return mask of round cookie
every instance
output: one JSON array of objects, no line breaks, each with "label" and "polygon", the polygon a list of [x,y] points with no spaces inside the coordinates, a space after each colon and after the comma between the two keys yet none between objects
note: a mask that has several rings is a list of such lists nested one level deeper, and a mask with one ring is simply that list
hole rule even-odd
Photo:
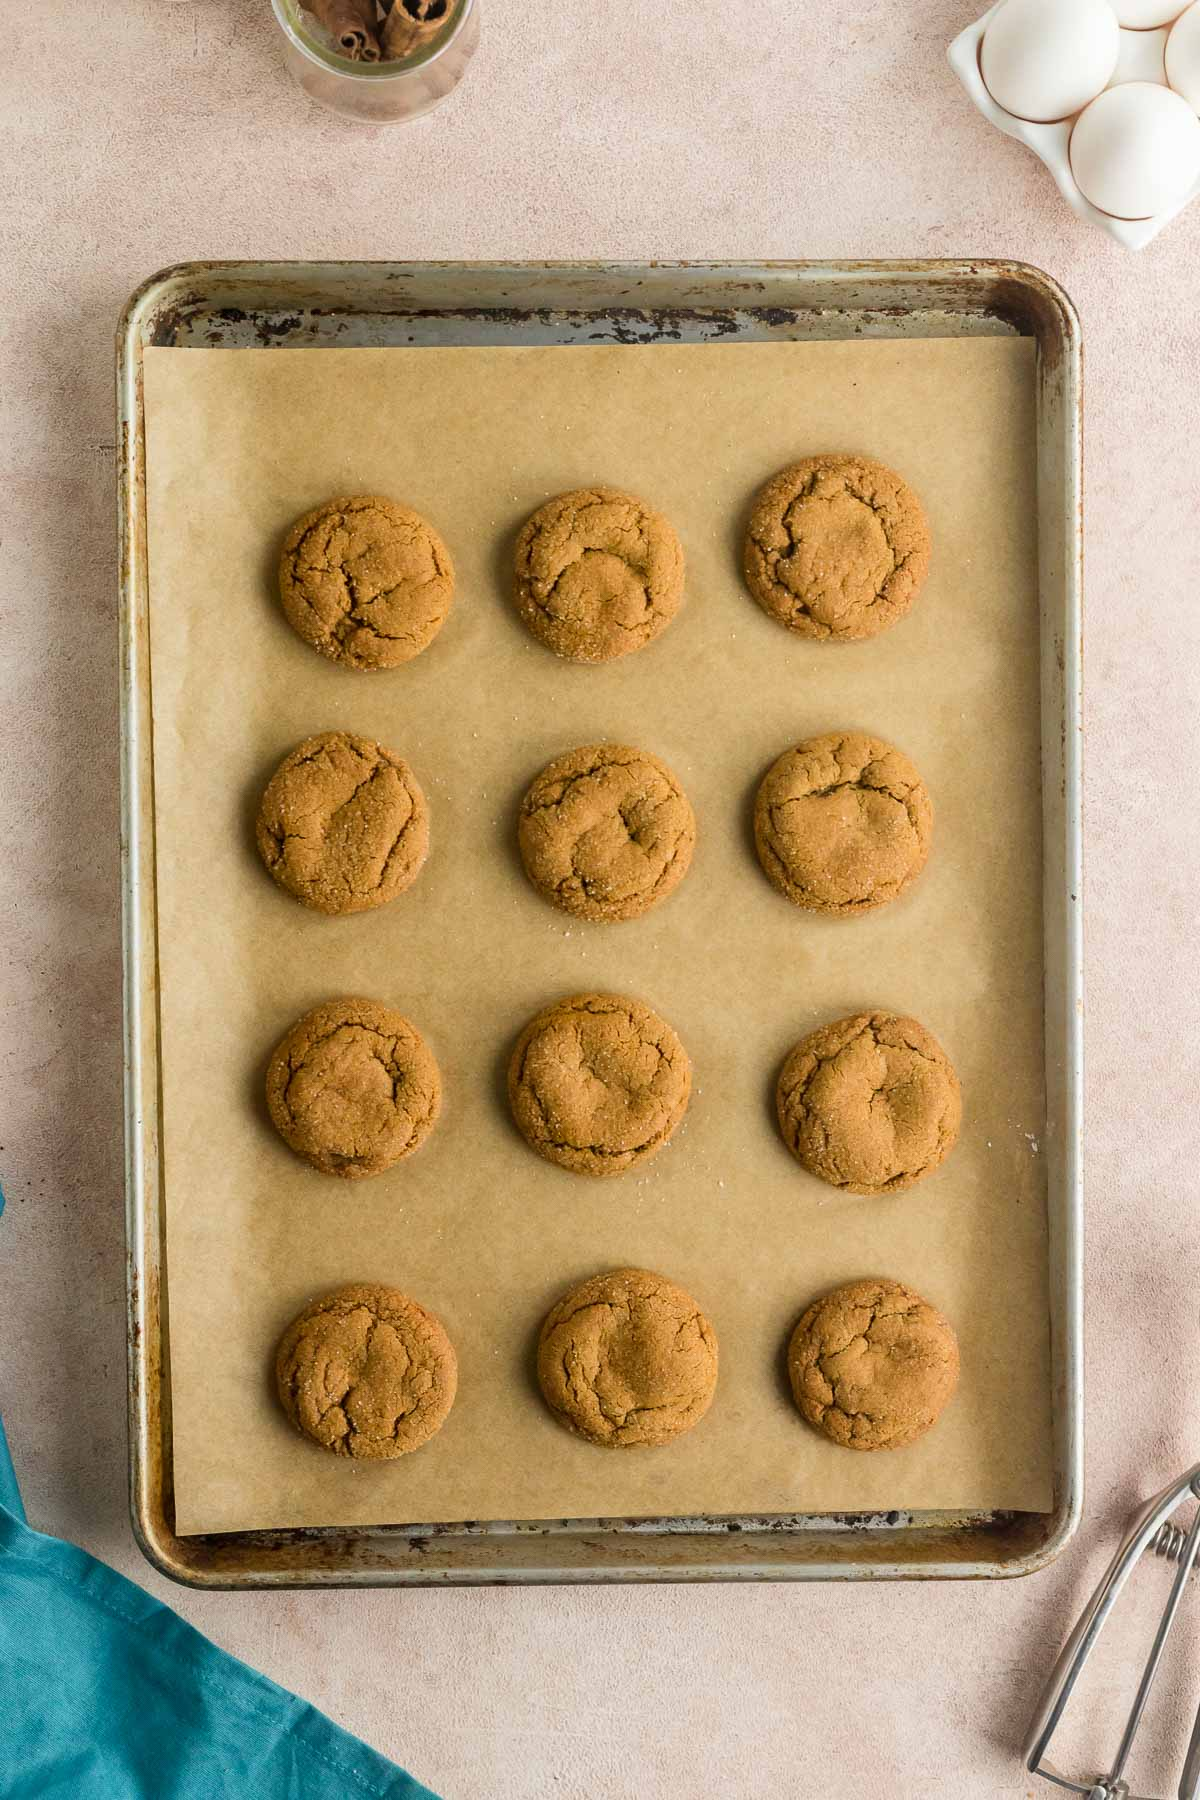
[{"label": "round cookie", "polygon": [[294,1425],[318,1444],[338,1455],[373,1460],[397,1458],[419,1448],[441,1428],[453,1404],[458,1379],[455,1351],[440,1321],[411,1297],[382,1285],[351,1285],[309,1303],[286,1329],[276,1352],[276,1383],[281,1404]]},{"label": "round cookie", "polygon": [[856,1194],[877,1195],[898,1192],[919,1182],[942,1162],[955,1143],[961,1120],[961,1092],[957,1074],[940,1045],[918,1021],[882,1011],[842,1018],[811,1033],[795,1046],[783,1066],[776,1089],[779,1126],[788,1148],[809,1171],[836,1188]]},{"label": "round cookie", "polygon": [[352,914],[386,904],[410,886],[423,866],[429,847],[429,816],[424,794],[404,758],[371,740],[343,732],[328,732],[309,738],[282,760],[264,792],[257,819],[256,840],[260,855],[276,882],[306,905],[328,915]]},{"label": "round cookie", "polygon": [[610,1448],[661,1445],[693,1427],[710,1407],[718,1375],[717,1335],[691,1295],[664,1277],[640,1269],[619,1269],[589,1279],[563,1296],[548,1314],[540,1333],[537,1361],[539,1383],[547,1404],[561,1422],[590,1441]]},{"label": "round cookie", "polygon": [[676,777],[660,760],[646,752],[618,745],[585,746],[553,759],[535,779],[521,802],[517,840],[528,878],[543,897],[575,916],[594,921],[628,920],[645,912],[673,891],[689,868],[695,839],[694,813]]},{"label": "round cookie", "polygon": [[825,1295],[806,1310],[791,1336],[786,1359],[794,1401],[805,1419],[840,1446],[861,1450],[894,1449],[912,1443],[934,1424],[956,1388],[959,1372],[959,1351],[954,1329],[938,1310],[910,1289],[887,1278],[874,1278],[849,1283]]},{"label": "round cookie", "polygon": [[360,1178],[380,1173],[419,1148],[432,1130],[440,1110],[441,1080],[436,1060],[416,1028],[400,1014],[369,999],[347,998],[322,1004],[299,1020],[276,1047],[267,1070],[266,1093],[271,1119],[286,1143],[320,1172],[345,1178]]},{"label": "round cookie", "polygon": [[771,617],[803,636],[847,641],[870,637],[892,625],[908,610],[926,578],[930,556],[930,536],[922,505],[903,479],[882,464],[863,457],[827,454],[806,458],[777,473],[754,499],[744,550],[743,570],[751,594]]},{"label": "round cookie", "polygon": [[758,790],[754,814],[755,843],[764,872],[782,894],[799,907],[837,915],[851,915],[877,908],[898,896],[922,870],[929,853],[933,820],[932,803],[918,771],[906,756],[886,741],[856,732],[835,732],[807,739],[781,755],[766,774]]},{"label": "round cookie", "polygon": [[549,501],[530,517],[518,536],[515,558],[515,599],[518,611],[531,632],[560,657],[583,663],[603,663],[644,647],[668,625],[682,602],[684,563],[682,548],[670,521],[635,497],[603,486],[567,492]]},{"label": "round cookie", "polygon": [[609,994],[584,994],[555,1003],[532,1018],[519,1037],[508,1070],[508,1091],[514,1121],[530,1146],[546,1159],[576,1173],[605,1177],[619,1174],[656,1154],[675,1132],[687,1108],[691,1084],[690,1060],[671,1026],[640,1001]]},{"label": "round cookie", "polygon": [[437,532],[415,510],[379,496],[355,496],[331,500],[296,520],[283,543],[279,570],[280,597],[285,616],[303,639],[331,660],[362,671],[390,668],[411,660],[429,645],[445,621],[454,593],[454,572],[449,552]]}]

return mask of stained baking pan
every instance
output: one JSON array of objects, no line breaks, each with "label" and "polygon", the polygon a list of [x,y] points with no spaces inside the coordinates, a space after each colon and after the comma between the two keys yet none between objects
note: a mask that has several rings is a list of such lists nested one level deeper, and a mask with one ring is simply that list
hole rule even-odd
[{"label": "stained baking pan", "polygon": [[[1016,264],[595,265],[191,264],[162,273],[133,295],[122,322],[118,353],[120,483],[131,1502],[136,1533],[149,1559],[174,1578],[200,1586],[351,1585],[627,1580],[990,1577],[1028,1573],[1051,1559],[1072,1534],[1081,1506],[1081,1320],[1079,1138],[1081,1024],[1079,816],[1080,544],[1080,332],[1071,304],[1047,277]],[[1050,1511],[574,1519],[252,1531],[181,1537],[175,1530],[171,1467],[170,1343],[160,1148],[158,966],[141,352],[148,346],[284,348],[413,345],[628,343],[931,337],[1001,334],[1028,336],[1037,344],[1038,576],[1041,628],[1046,1113],[1041,1136],[1047,1182],[1054,1490]]]}]

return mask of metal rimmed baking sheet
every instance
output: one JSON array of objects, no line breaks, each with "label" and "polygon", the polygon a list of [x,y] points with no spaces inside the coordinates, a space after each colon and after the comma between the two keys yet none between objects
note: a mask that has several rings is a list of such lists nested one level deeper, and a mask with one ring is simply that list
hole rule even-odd
[{"label": "metal rimmed baking sheet", "polygon": [[[444,287],[456,272],[445,270],[392,271],[359,269],[309,272],[312,282],[328,281],[330,305],[288,308],[285,301],[278,313],[238,305],[234,294],[248,297],[231,272],[208,273],[206,280],[217,283],[218,295],[189,302],[185,271],[176,277],[170,306],[161,290],[155,304],[141,303],[157,322],[148,335],[169,342],[214,342],[262,343],[280,332],[284,344],[366,342],[565,342],[628,341],[630,335],[678,341],[676,334],[699,338],[765,336],[855,336],[855,327],[888,334],[900,315],[864,303],[922,280],[918,271],[855,271],[839,279],[827,271],[773,270],[756,273],[733,271],[459,271],[465,289],[456,312]],[[969,1562],[969,1544],[990,1552],[997,1536],[1006,1537],[1005,1553],[982,1557],[983,1567],[1029,1563],[1063,1527],[1063,1513],[1057,1504],[1050,1512],[1017,1521],[991,1520],[985,1530],[963,1517],[836,1524],[807,1515],[784,1515],[760,1530],[750,1518],[711,1520],[701,1528],[679,1518],[593,1533],[580,1522],[532,1527],[414,1528],[403,1535],[387,1530],[353,1534],[365,1540],[344,1570],[319,1572],[318,1540],[304,1541],[313,1549],[315,1578],[352,1578],[374,1565],[371,1579],[461,1579],[582,1578],[612,1570],[669,1576],[696,1573],[763,1573],[778,1560],[778,1572],[829,1573],[856,1565],[903,1573],[910,1560],[915,1572],[942,1572]],[[1048,382],[1058,386],[1072,367],[1069,312],[1040,278],[1013,271],[968,271],[940,269],[942,307],[911,308],[906,320],[921,327],[917,335],[1010,330],[1012,319],[1025,323],[1027,335],[1039,337],[1039,443],[1045,443]],[[1041,608],[1045,627],[1048,581],[1057,583],[1056,593],[1075,592],[1070,573],[1077,567],[1065,550],[1073,521],[1062,514],[1057,501],[1069,488],[1075,438],[1072,426],[1064,439],[1066,458],[1048,540],[1047,458],[1038,456]],[[234,1545],[228,1536],[173,1541],[186,1567],[177,1571],[195,1579],[244,1578],[245,1565],[235,1567],[242,1548],[251,1559],[260,1549],[268,1566],[255,1569],[254,1579],[272,1579],[263,1533],[249,1533],[256,1544]],[[1049,1123],[1044,1145],[1051,1188],[1051,1316],[1070,1324],[1054,1292],[1062,1224],[1073,1226],[1073,1206],[1061,1214],[1049,1162],[1058,1155],[1054,1112],[1068,1034],[1055,1035],[1056,1057],[1048,1059]],[[1045,920],[1054,929],[1050,903],[1073,840],[1070,829],[1047,834]],[[527,284],[540,275],[548,284],[541,305],[509,305],[508,298],[530,300]],[[1059,1031],[1054,1016],[1062,986],[1047,963],[1048,1021]],[[131,896],[131,925],[147,897],[144,876]],[[143,1185],[139,1201],[135,1182],[130,1189],[142,1210],[134,1219],[144,1232],[149,1226]],[[211,1554],[225,1564],[220,1574],[193,1566],[197,1554],[202,1562]],[[839,292],[859,306],[803,305],[808,300],[832,301]],[[667,1545],[660,1565],[646,1560],[647,1545]],[[145,1468],[149,1449],[149,1422],[137,1438]],[[545,1562],[537,1569],[527,1547],[540,1539]],[[743,1540],[750,1538],[765,1554],[759,1563],[746,1554]],[[946,1554],[927,1559],[924,1546],[937,1539]],[[585,1563],[576,1562],[574,1553],[585,1541],[593,1546]],[[1057,1445],[1064,1417],[1056,1394],[1055,1429]],[[133,622],[136,626],[137,570],[132,569]],[[1055,1355],[1071,1341],[1056,1328]],[[374,282],[378,312],[362,296]],[[278,1579],[305,1579],[304,1568],[294,1568]],[[382,1566],[393,1547],[400,1558],[393,1569]],[[143,1510],[143,1531],[161,1540],[162,1532],[147,1523]],[[1060,932],[1060,947],[1070,951],[1070,929]],[[602,303],[600,289],[606,279],[610,284],[608,306]],[[789,1554],[775,1558],[774,1546],[786,1540]],[[341,311],[331,302],[340,287],[345,302]],[[287,291],[286,277],[279,271],[277,295]],[[424,1545],[420,1551],[400,1551],[410,1540]],[[1063,717],[1063,691],[1051,695]],[[1053,809],[1053,794],[1047,782],[1047,814]],[[1052,635],[1049,640],[1054,668],[1059,668]],[[145,804],[134,824],[145,828]],[[130,541],[136,546],[138,520],[133,521]],[[132,695],[134,724],[137,711],[136,681]],[[143,948],[140,931],[130,953]],[[144,1098],[145,1084],[134,1080],[133,1086]],[[163,1419],[159,1413],[158,1440],[163,1443]],[[1068,651],[1063,649],[1063,674],[1069,666]],[[159,1541],[158,1560],[169,1561]],[[761,304],[741,306],[747,295]],[[697,304],[697,295],[707,296],[710,305]],[[630,305],[632,298],[659,304]],[[1048,747],[1043,713],[1043,752]],[[145,1178],[144,1156],[136,1173]],[[1072,742],[1069,730],[1057,746]],[[131,493],[137,494],[136,465]],[[1063,647],[1072,641],[1058,632]],[[797,304],[783,306],[785,294]],[[448,1556],[454,1545],[464,1554]],[[1065,429],[1060,411],[1056,429]],[[1058,373],[1047,366],[1053,356]]]}]

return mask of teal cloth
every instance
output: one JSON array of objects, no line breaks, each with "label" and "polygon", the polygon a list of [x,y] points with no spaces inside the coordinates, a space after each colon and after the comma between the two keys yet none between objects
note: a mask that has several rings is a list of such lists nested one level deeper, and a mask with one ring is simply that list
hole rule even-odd
[{"label": "teal cloth", "polygon": [[312,1707],[224,1652],[150,1595],[80,1549],[28,1527],[0,1422],[0,1800],[432,1800],[430,1791]]},{"label": "teal cloth", "polygon": [[430,1791],[312,1707],[221,1650],[143,1590],[72,1544],[38,1533],[26,1523],[0,1427],[0,1796],[5,1800],[435,1800]]}]

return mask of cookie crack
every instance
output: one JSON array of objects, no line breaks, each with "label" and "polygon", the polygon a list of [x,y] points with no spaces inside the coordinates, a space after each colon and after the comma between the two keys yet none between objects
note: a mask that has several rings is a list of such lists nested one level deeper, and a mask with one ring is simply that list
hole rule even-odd
[{"label": "cookie crack", "polygon": [[[326,640],[343,651],[357,634],[382,642],[409,644],[421,649],[443,624],[449,609],[449,598],[430,616],[401,631],[389,631],[367,613],[366,608],[393,605],[396,596],[413,601],[451,578],[451,571],[437,543],[431,539],[423,521],[399,519],[368,503],[334,511],[323,511],[287,555],[286,565],[292,588],[292,599],[308,622],[314,641]],[[354,541],[354,520],[375,515],[381,531],[408,549],[426,540],[433,566],[432,574],[420,579],[406,579],[372,593],[363,588],[352,566],[354,558],[363,554],[363,545]],[[328,597],[339,607],[339,617],[327,624],[306,588],[312,577],[333,578],[341,592]],[[350,541],[340,551],[333,546],[338,533]]]},{"label": "cookie crack", "polygon": [[[569,772],[555,773],[556,764],[548,765],[521,803],[521,853],[534,886],[570,911],[582,911],[585,917],[634,917],[676,886],[690,858],[694,822],[689,803],[674,778],[657,760],[634,750],[598,747],[593,753],[571,752]],[[579,906],[580,899],[589,903],[592,911]]]},{"label": "cookie crack", "polygon": [[[831,914],[854,914],[887,904],[909,886],[926,861],[932,811],[921,777],[900,750],[860,733],[830,733],[801,743],[778,758],[761,782],[755,805],[755,838],[765,873],[792,902]],[[827,798],[836,805],[832,814],[815,804]]]},{"label": "cookie crack", "polygon": [[[537,1083],[528,1073],[528,1060],[538,1040],[533,1038],[525,1047],[518,1066],[517,1076],[518,1084],[536,1110],[542,1122],[542,1131],[538,1141],[549,1148],[607,1159],[627,1159],[638,1156],[666,1139],[673,1127],[670,1118],[659,1126],[646,1138],[631,1146],[612,1148],[593,1143],[579,1143],[555,1135],[550,1109]],[[640,1038],[643,1047],[653,1049],[663,1063],[673,1070],[675,1066],[672,1056],[656,1039]],[[582,1005],[576,1010],[590,1013],[594,1016],[605,1016],[620,1009]],[[588,1074],[606,1088],[612,1085],[588,1066]],[[648,1089],[652,1082],[641,1082],[639,1088]],[[586,1067],[586,1060],[581,1051],[580,1060]],[[626,1085],[626,1093],[638,1091]]]},{"label": "cookie crack", "polygon": [[915,828],[916,821],[913,797],[918,785],[915,781],[906,783],[890,780],[882,774],[882,761],[877,757],[856,768],[848,747],[849,739],[843,737],[831,746],[828,753],[839,768],[839,778],[820,787],[809,788],[785,801],[772,803],[772,819],[776,806],[782,806],[847,790],[865,794],[882,794],[903,807]]},{"label": "cookie crack", "polygon": [[523,1058],[521,1070],[521,1079],[526,1093],[540,1116],[544,1128],[538,1140],[549,1148],[607,1159],[625,1159],[637,1156],[663,1139],[667,1131],[666,1125],[659,1128],[649,1137],[634,1145],[624,1148],[610,1148],[592,1143],[580,1143],[554,1136],[548,1107],[537,1087],[532,1081],[526,1081]]},{"label": "cookie crack", "polygon": [[642,603],[642,617],[631,624],[614,616],[609,609],[605,610],[605,626],[630,634],[639,634],[645,629],[646,621],[661,617],[662,609],[652,596],[649,567],[631,558],[622,552],[594,547],[584,547],[564,564],[551,582],[544,577],[531,577],[529,583],[529,598],[534,607],[550,623],[559,623],[565,615],[551,605],[565,576],[580,564],[599,556],[612,557],[637,577]]},{"label": "cookie crack", "polygon": [[[405,1367],[400,1377],[399,1393],[395,1396],[403,1403],[409,1396],[409,1377],[416,1367],[416,1361],[402,1334],[393,1322],[384,1320],[372,1312],[372,1323],[363,1346],[358,1369],[354,1375],[348,1375],[345,1388],[318,1415],[318,1423],[323,1427],[335,1412],[341,1412],[344,1428],[336,1433],[336,1442],[349,1445],[364,1440],[370,1442],[399,1441],[402,1426],[420,1406],[420,1395],[414,1395],[393,1414],[391,1429],[385,1433],[366,1432],[356,1425],[350,1415],[356,1396],[364,1385],[363,1377],[370,1362],[376,1336],[383,1323],[388,1323],[405,1354]],[[298,1381],[293,1377],[291,1387],[294,1398],[298,1393]],[[349,1316],[348,1311],[343,1310],[340,1316]]]},{"label": "cookie crack", "polygon": [[556,798],[540,802],[531,811],[553,810],[561,805],[568,792],[580,783],[612,768],[648,768],[643,756],[636,752],[623,753],[617,748],[597,755],[583,768],[575,771],[570,775],[557,778],[561,791]]},{"label": "cookie crack", "polygon": [[[397,1060],[395,1046],[401,1041],[398,1037],[389,1040],[368,1027],[345,1020],[306,1043],[302,1050],[288,1053],[289,1079],[280,1098],[294,1128],[302,1124],[304,1116],[292,1103],[292,1086],[315,1053],[342,1033],[350,1033],[355,1040],[366,1040],[358,1045],[362,1053],[382,1068],[391,1085],[393,1106],[398,1113],[401,1109],[401,1095],[411,1121],[410,1131],[404,1141],[404,1154],[410,1148],[433,1113],[435,1101]],[[339,1152],[325,1151],[330,1160],[341,1165],[357,1165],[370,1160],[369,1151]]]},{"label": "cookie crack", "polygon": [[[895,1344],[882,1345],[872,1341],[871,1335],[880,1318],[898,1318],[911,1327],[921,1316],[922,1306],[910,1303],[900,1308],[889,1308],[882,1301],[868,1306],[869,1317],[865,1326],[841,1343],[818,1352],[812,1366],[829,1390],[830,1399],[819,1404],[819,1418],[822,1422],[829,1413],[839,1414],[851,1423],[851,1436],[856,1422],[863,1420],[876,1424],[887,1420],[888,1415],[863,1406],[854,1407],[842,1390],[847,1384],[845,1379],[840,1380],[825,1366],[830,1360],[861,1344],[865,1353],[892,1361],[910,1362],[917,1359]],[[936,1358],[942,1368],[951,1360],[945,1355]],[[927,1362],[933,1359],[927,1354],[919,1359]]]},{"label": "cookie crack", "polygon": [[[819,1134],[818,1150],[822,1161],[827,1163],[831,1173],[821,1177],[840,1190],[856,1190],[856,1179],[844,1172],[834,1151],[826,1121],[810,1102],[810,1090],[821,1071],[834,1064],[865,1037],[883,1055],[898,1046],[884,1043],[874,1020],[869,1017],[857,1031],[840,1043],[836,1050],[823,1054],[811,1048],[808,1052],[813,1064],[806,1074],[781,1092],[781,1100],[793,1138],[799,1135],[800,1125]],[[937,1144],[923,1161],[903,1166],[871,1192],[885,1193],[911,1186],[943,1161],[951,1135],[943,1115],[936,1120]],[[869,1091],[868,1107],[910,1081],[911,1075],[893,1077],[886,1071],[883,1079]],[[902,1038],[904,1048],[927,1069],[935,1072],[943,1066],[938,1058],[927,1053],[909,1035]]]},{"label": "cookie crack", "polygon": [[[785,893],[794,892],[820,901],[819,891],[812,881],[803,879],[764,833],[760,839],[760,845],[778,874],[780,883]],[[828,910],[841,913],[870,910],[892,898],[908,884],[903,877],[889,881],[873,880],[868,893],[838,900],[836,906],[829,906]],[[781,836],[786,835],[774,818],[777,806],[792,803],[772,803],[768,808],[772,829]],[[825,903],[821,899],[820,904],[824,910]]]},{"label": "cookie crack", "polygon": [[[599,1383],[605,1371],[604,1347],[598,1349],[596,1375],[589,1377],[583,1365],[577,1345],[571,1340],[563,1349],[560,1360],[565,1385],[577,1410],[586,1399],[591,1399],[602,1418],[617,1432],[626,1429],[630,1422],[645,1416],[663,1413],[687,1413],[695,1405],[695,1397],[685,1391],[656,1403],[644,1402],[622,1409],[600,1392]],[[568,1329],[577,1318],[599,1312],[607,1316],[610,1331],[635,1326],[638,1311],[648,1309],[647,1297],[634,1295],[624,1302],[597,1299],[589,1300],[553,1322],[552,1331],[555,1336]],[[705,1344],[710,1344],[702,1315],[698,1311],[679,1322],[674,1335],[676,1346],[685,1332],[694,1330]],[[558,1407],[560,1413],[570,1416],[565,1409]]]},{"label": "cookie crack", "polygon": [[[599,757],[585,768],[560,778],[557,783],[559,791],[552,797],[522,806],[526,817],[533,817],[547,814],[558,815],[580,785],[614,769],[643,769],[647,777],[657,777],[657,772],[642,758],[635,756],[623,758],[615,756]],[[648,797],[651,791],[649,781],[645,791]]]},{"label": "cookie crack", "polygon": [[[258,821],[259,847],[268,868],[291,892],[324,910],[360,909],[394,882],[405,887],[417,874],[425,855],[421,841],[423,799],[404,763],[386,753],[341,738],[337,748],[351,757],[358,773],[340,767],[327,742],[302,757],[288,758],[270,783]],[[348,775],[352,784],[334,806],[324,791],[301,797],[293,785],[297,770],[318,769],[317,784],[340,792]],[[395,865],[415,836],[417,841],[407,879]],[[389,824],[395,825],[386,848],[374,848],[375,835]],[[287,855],[288,845],[303,845],[306,855],[297,866]],[[269,817],[274,789],[282,779],[284,786],[274,806],[281,817]],[[394,793],[377,786],[394,777]]]},{"label": "cookie crack", "polygon": [[[802,501],[830,506],[839,495],[822,496],[816,492],[819,483],[828,479],[830,471],[813,470],[783,511],[778,521],[788,539],[786,550],[769,545],[762,535],[751,530],[750,537],[768,567],[772,584],[786,594],[793,617],[804,617],[826,635],[834,635],[835,628],[814,617],[813,605],[779,579],[778,571],[779,563],[804,547],[804,533],[798,534],[791,516],[793,508]],[[912,552],[907,552],[898,559],[893,534],[889,525],[890,508],[842,476],[839,491],[866,507],[879,519],[891,566],[865,605],[868,612],[885,602],[887,587],[911,560]]]},{"label": "cookie crack", "polygon": [[346,590],[347,602],[341,616],[328,630],[339,646],[344,646],[353,631],[387,642],[415,642],[428,634],[431,625],[435,627],[444,622],[444,611],[403,631],[388,632],[374,619],[365,616],[364,608],[390,604],[394,595],[418,595],[426,588],[436,585],[442,578],[439,572],[421,582],[408,582],[378,591],[360,600],[356,579],[348,567],[341,565],[335,572],[340,573]]}]

